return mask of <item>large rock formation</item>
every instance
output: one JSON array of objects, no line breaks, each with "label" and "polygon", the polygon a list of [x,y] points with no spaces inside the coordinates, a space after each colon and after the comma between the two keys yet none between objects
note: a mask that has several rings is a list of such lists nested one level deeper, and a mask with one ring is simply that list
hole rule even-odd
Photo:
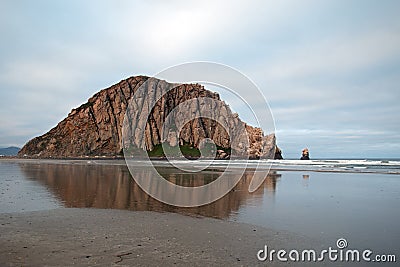
[{"label": "large rock formation", "polygon": [[[143,76],[135,76],[127,79],[97,93],[84,104],[70,112],[67,117],[51,130],[43,135],[30,140],[19,152],[18,156],[41,157],[54,157],[61,158],[65,157],[104,156],[110,157],[121,156],[123,148],[127,148],[133,144],[137,149],[150,151],[160,144],[165,142],[172,146],[187,144],[197,149],[205,137],[214,141],[218,148],[224,149],[224,153],[232,149],[252,158],[274,158],[276,145],[275,134],[264,136],[263,130],[248,125],[241,121],[237,114],[232,113],[228,105],[221,101],[218,94],[207,90],[200,84],[172,84],[165,81]],[[177,125],[194,113],[207,114],[208,118],[197,118],[185,123],[178,133],[176,129],[170,129],[167,133],[163,132],[163,124],[171,112],[176,112],[175,116],[170,116],[169,120],[174,119],[172,123]],[[214,120],[224,120],[229,129],[246,129],[248,136],[248,145],[241,142],[231,142],[230,135],[240,141],[245,132],[234,131],[229,134],[223,126]],[[148,107],[150,102],[154,105],[145,121],[141,121],[138,115]],[[124,117],[127,110],[129,122],[123,132]],[[132,100],[133,95],[137,92],[139,88],[143,89],[141,96]],[[200,103],[198,99],[205,99],[205,103]],[[145,125],[145,131],[139,125]],[[178,105],[180,109],[173,111]]]}]

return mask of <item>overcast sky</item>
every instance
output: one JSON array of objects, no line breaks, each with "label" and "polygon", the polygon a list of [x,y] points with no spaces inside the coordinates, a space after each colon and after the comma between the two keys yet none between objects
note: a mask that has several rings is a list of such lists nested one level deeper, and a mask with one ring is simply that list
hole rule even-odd
[{"label": "overcast sky", "polygon": [[21,146],[33,137],[43,134],[53,127],[73,109],[83,103],[96,92],[130,76],[143,74],[152,75],[172,65],[190,61],[212,61],[232,66],[250,77],[260,88],[269,102],[274,116],[278,143],[286,158],[298,158],[303,147],[308,147],[312,157],[340,157],[345,158],[400,157],[400,1],[160,1],[12,1],[0,1],[0,107],[0,146],[16,145]]}]

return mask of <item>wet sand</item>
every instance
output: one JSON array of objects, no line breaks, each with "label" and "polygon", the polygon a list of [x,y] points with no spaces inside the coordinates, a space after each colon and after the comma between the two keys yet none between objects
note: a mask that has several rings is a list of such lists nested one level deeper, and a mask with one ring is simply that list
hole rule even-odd
[{"label": "wet sand", "polygon": [[[399,179],[394,175],[351,173],[325,173],[305,171],[271,171],[262,186],[252,194],[248,192],[252,172],[246,172],[234,190],[217,201],[205,206],[194,208],[176,208],[154,200],[140,189],[131,177],[123,161],[74,161],[0,160],[0,266],[174,266],[266,266],[307,265],[303,263],[257,262],[256,253],[266,245],[271,249],[324,249],[335,244],[337,238],[347,238],[351,248],[371,249],[376,253],[398,253],[399,232],[398,223]],[[199,173],[184,173],[161,165],[158,170],[169,181],[186,186],[201,186],[218,176],[219,168]],[[335,262],[333,266],[347,266],[355,263]],[[325,265],[331,262],[307,263],[313,266]],[[150,175],[143,169],[142,175]]]},{"label": "wet sand", "polygon": [[[0,266],[143,266],[245,266],[266,265],[257,260],[256,253],[266,244],[274,248],[291,247],[299,248],[312,245],[313,241],[301,236],[250,225],[209,218],[188,216],[172,213],[164,213],[143,211],[139,212],[118,210],[61,208],[45,211],[0,214]],[[276,264],[268,262],[268,267]]]}]

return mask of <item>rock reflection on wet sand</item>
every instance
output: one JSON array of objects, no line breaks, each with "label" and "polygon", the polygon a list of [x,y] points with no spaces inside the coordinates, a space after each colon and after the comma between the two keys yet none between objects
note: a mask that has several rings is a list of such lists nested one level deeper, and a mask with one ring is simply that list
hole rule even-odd
[{"label": "rock reflection on wet sand", "polygon": [[[275,194],[277,180],[281,176],[272,170],[259,189],[249,194],[248,189],[252,176],[252,171],[246,171],[239,182],[231,192],[215,202],[204,206],[193,208],[179,208],[162,203],[147,195],[133,180],[126,166],[116,165],[90,165],[46,164],[33,164],[19,163],[22,172],[27,177],[44,185],[58,199],[67,207],[87,207],[112,209],[143,210],[177,212],[192,215],[200,215],[209,217],[226,218],[236,211],[248,201],[261,201],[263,194]],[[166,179],[176,184],[184,186],[200,186],[209,183],[218,178],[220,174],[215,170],[210,170],[197,173],[186,173],[173,168],[157,167],[159,173]],[[152,175],[144,169],[140,175]]]}]

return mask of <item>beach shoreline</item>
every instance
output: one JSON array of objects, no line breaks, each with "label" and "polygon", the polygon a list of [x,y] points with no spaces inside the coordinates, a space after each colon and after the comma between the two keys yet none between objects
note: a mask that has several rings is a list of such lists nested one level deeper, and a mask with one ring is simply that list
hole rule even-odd
[{"label": "beach shoreline", "polygon": [[[271,170],[260,188],[252,193],[247,192],[253,175],[251,168],[246,170],[241,180],[231,192],[215,202],[205,206],[187,209],[170,206],[153,199],[136,184],[129,171],[124,160],[99,161],[89,160],[50,160],[12,159],[0,160],[2,171],[0,178],[0,266],[156,266],[164,265],[193,266],[287,266],[277,260],[262,262],[257,260],[257,252],[266,245],[271,249],[314,249],[318,251],[336,246],[336,239],[345,238],[349,241],[351,248],[371,249],[376,253],[398,254],[398,217],[397,213],[399,185],[395,175],[354,173],[324,173],[311,169],[280,171]],[[193,174],[171,168],[163,162],[155,162],[155,167],[165,178],[182,185],[200,186],[218,177],[225,166],[219,163],[205,171]],[[353,262],[326,262],[301,262],[301,266],[342,265],[358,265]],[[136,162],[142,168],[135,174],[152,177],[148,169],[153,163]],[[233,163],[237,168],[244,167],[241,161]]]},{"label": "beach shoreline", "polygon": [[[16,213],[6,213],[0,214],[0,225],[1,229],[0,242],[0,266],[74,266],[156,266],[162,265],[173,266],[247,266],[266,265],[257,259],[257,252],[266,245],[277,248],[288,247],[298,248],[314,246],[321,246],[320,242],[303,236],[282,231],[278,231],[248,224],[232,222],[210,218],[187,216],[174,213],[162,212],[113,210],[109,209],[89,209],[62,208],[50,210]],[[279,262],[272,262],[272,267]]]},{"label": "beach shoreline", "polygon": [[305,171],[314,172],[337,173],[352,173],[373,174],[396,175],[400,175],[400,160],[395,159],[391,160],[368,159],[360,160],[351,159],[347,160],[342,159],[288,160],[239,160],[235,161],[225,160],[205,160],[201,161],[195,160],[184,161],[178,160],[172,160],[173,164],[168,160],[162,159],[132,160],[121,158],[65,158],[61,159],[51,158],[29,158],[7,157],[1,157],[0,162],[11,163],[51,164],[91,165],[132,165],[162,167],[174,167],[183,164],[187,164],[206,165],[215,169],[219,169],[224,170],[228,165],[232,169],[236,168],[240,169],[244,168],[249,171],[259,170],[284,171]]}]

